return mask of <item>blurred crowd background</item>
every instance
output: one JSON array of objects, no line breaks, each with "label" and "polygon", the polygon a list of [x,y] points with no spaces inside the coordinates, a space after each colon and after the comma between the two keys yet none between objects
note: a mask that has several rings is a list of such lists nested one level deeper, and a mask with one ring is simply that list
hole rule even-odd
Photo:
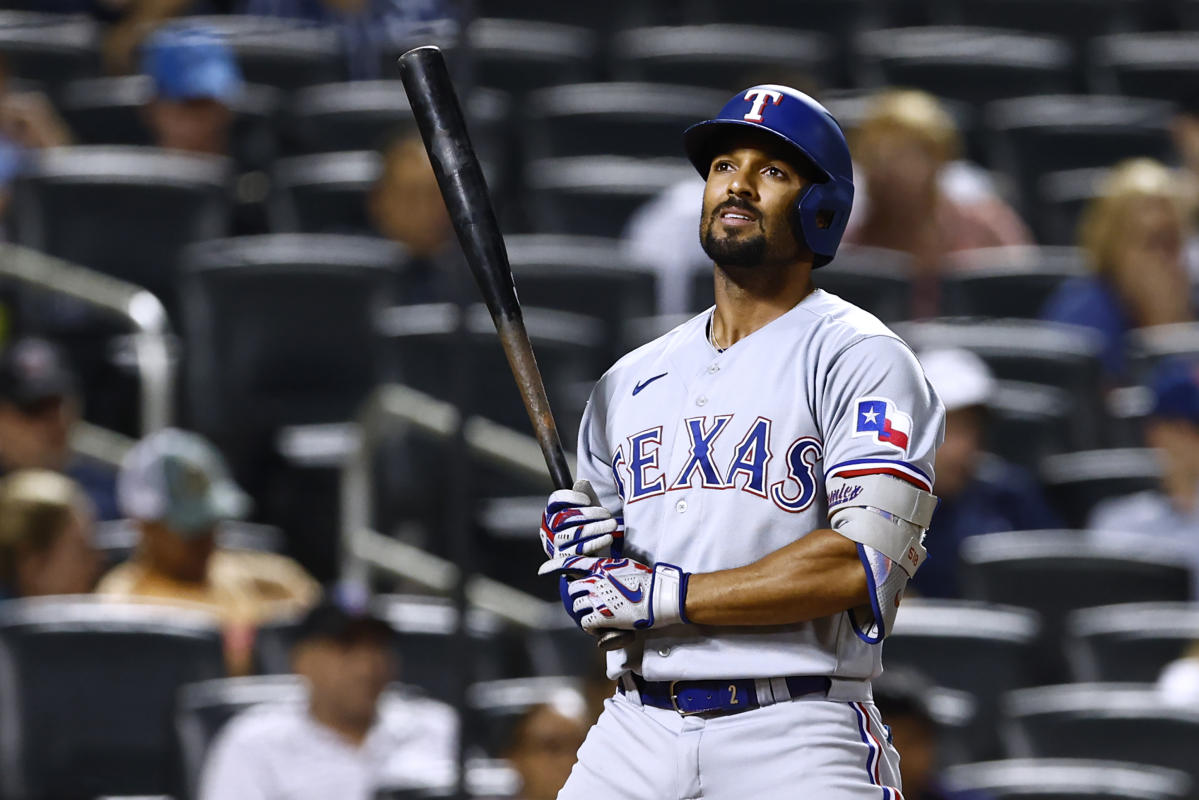
[{"label": "blurred crowd background", "polygon": [[499,214],[531,337],[569,450],[591,382],[617,357],[712,303],[712,276],[697,237],[702,182],[682,156],[681,131],[754,82],[788,83],[824,101],[851,138],[857,195],[845,245],[815,283],[876,313],[913,346],[948,410],[928,559],[904,602],[874,693],[901,753],[908,800],[1199,798],[1199,235],[1199,3],[1194,0],[612,0],[597,4],[537,0],[0,0],[0,799],[443,797],[553,798],[610,686],[596,650],[560,611],[553,582],[538,582],[536,525],[549,483],[488,317],[470,283],[394,64],[405,49],[432,42],[445,49]]}]

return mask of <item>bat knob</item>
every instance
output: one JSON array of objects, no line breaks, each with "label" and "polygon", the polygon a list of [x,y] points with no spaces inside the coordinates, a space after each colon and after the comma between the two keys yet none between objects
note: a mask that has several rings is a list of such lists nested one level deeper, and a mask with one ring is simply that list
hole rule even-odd
[{"label": "bat knob", "polygon": [[606,651],[624,648],[633,642],[633,633],[628,631],[622,631],[610,630],[601,635],[597,642],[597,646]]}]

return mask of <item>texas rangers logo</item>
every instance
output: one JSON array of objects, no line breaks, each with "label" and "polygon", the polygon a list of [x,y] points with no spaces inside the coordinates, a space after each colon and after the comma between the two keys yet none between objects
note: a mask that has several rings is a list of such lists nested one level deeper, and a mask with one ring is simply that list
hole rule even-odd
[{"label": "texas rangers logo", "polygon": [[745,121],[760,123],[764,121],[763,110],[768,102],[774,105],[781,104],[784,95],[778,91],[761,87],[754,87],[746,92],[744,99],[752,103],[750,111],[742,116]]},{"label": "texas rangers logo", "polygon": [[893,447],[906,455],[912,427],[912,418],[899,410],[893,402],[886,398],[878,397],[864,397],[856,400],[856,420],[853,437],[872,436],[875,442]]}]

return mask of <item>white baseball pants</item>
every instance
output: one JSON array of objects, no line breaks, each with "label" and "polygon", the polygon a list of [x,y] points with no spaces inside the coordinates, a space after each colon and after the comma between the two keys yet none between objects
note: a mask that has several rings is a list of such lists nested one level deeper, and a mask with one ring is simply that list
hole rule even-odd
[{"label": "white baseball pants", "polygon": [[557,800],[808,800],[904,800],[900,790],[899,757],[873,703],[837,701],[816,694],[728,716],[707,719],[642,705],[634,698],[619,693],[605,702],[605,709],[579,750],[578,760]]}]

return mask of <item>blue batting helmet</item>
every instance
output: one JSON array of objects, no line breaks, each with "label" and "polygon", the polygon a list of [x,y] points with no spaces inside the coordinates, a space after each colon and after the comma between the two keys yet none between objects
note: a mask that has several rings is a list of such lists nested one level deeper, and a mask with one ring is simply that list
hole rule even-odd
[{"label": "blue batting helmet", "polygon": [[836,120],[822,105],[807,95],[787,86],[766,84],[752,87],[732,98],[714,118],[691,126],[684,132],[684,145],[689,158],[702,176],[706,177],[721,140],[738,130],[751,129],[763,131],[799,152],[814,169],[818,179],[801,191],[796,208],[796,229],[803,242],[814,254],[814,267],[822,266],[833,259],[848,221],[854,194],[851,157],[846,139]]}]

